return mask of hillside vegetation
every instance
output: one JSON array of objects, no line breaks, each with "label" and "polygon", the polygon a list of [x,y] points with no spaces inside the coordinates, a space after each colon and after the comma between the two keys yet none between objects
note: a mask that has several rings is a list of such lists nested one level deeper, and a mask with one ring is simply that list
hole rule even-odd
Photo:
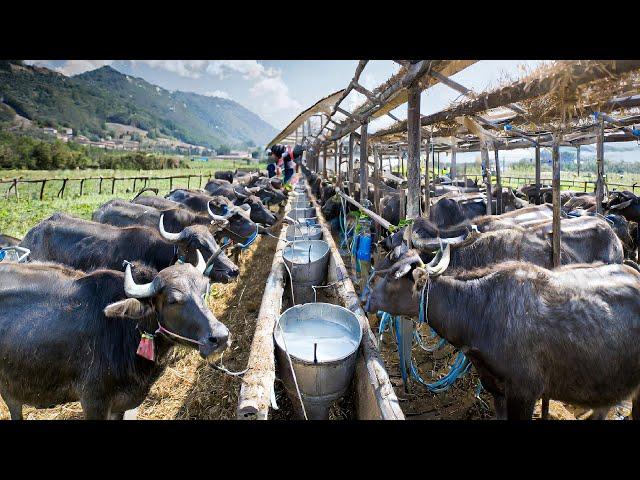
[{"label": "hillside vegetation", "polygon": [[0,122],[9,120],[17,114],[42,126],[74,128],[75,133],[93,138],[105,136],[108,132],[107,122],[129,125],[148,131],[150,138],[161,136],[177,138],[183,142],[217,148],[224,145],[236,147],[262,145],[277,133],[276,129],[249,110],[231,100],[177,91],[171,92],[141,79],[125,75],[108,66],[72,77],[68,77],[46,68],[26,65],[18,61],[0,61]]}]

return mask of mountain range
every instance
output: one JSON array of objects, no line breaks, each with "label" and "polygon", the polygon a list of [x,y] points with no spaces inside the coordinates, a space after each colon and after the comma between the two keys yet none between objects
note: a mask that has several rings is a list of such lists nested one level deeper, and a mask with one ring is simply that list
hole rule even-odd
[{"label": "mountain range", "polygon": [[138,78],[124,74],[108,66],[70,77],[43,67],[26,65],[20,61],[0,61],[0,109],[4,117],[14,113],[26,118],[41,126],[73,128],[76,133],[92,137],[106,136],[108,129],[106,123],[115,123],[133,126],[147,131],[150,138],[169,137],[188,143],[217,148],[223,145],[231,147],[248,147],[265,145],[278,131],[254,113],[233,100],[206,96],[190,92],[170,91]]}]

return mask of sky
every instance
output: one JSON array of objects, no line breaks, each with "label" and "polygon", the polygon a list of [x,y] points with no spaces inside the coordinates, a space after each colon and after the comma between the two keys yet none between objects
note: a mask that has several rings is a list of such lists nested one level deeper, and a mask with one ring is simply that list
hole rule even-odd
[{"label": "sky", "polygon": [[[278,129],[282,129],[303,110],[315,103],[324,96],[346,87],[353,76],[359,60],[127,60],[26,60],[26,63],[36,64],[56,70],[66,75],[74,75],[108,65],[123,73],[138,77],[169,90],[179,90],[232,99],[257,114]],[[522,67],[534,68],[542,61],[536,60],[482,60],[453,76],[454,80],[475,91],[481,91],[498,86],[504,78],[516,79],[522,75]],[[450,102],[460,98],[460,94],[440,83],[421,94],[421,114],[429,114],[445,108]],[[400,68],[395,62],[388,60],[371,60],[363,71],[360,81],[366,88],[372,89],[385,81]],[[341,105],[350,111],[364,100],[363,95],[353,91]],[[371,122],[369,129],[373,132],[394,123],[390,117],[386,116]],[[395,109],[392,113],[402,119],[406,119],[406,104]]]}]

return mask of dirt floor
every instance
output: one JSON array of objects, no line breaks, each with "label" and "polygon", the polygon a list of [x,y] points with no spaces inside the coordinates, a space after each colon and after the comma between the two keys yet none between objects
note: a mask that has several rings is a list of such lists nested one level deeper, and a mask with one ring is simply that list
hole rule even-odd
[{"label": "dirt floor", "polygon": [[[138,414],[138,419],[235,419],[238,393],[240,389],[241,377],[233,377],[213,368],[203,361],[197,352],[181,348],[176,349],[167,369],[153,386],[147,398],[140,407]],[[210,306],[216,317],[228,327],[232,336],[232,344],[223,357],[223,364],[229,371],[239,371],[245,368],[267,277],[269,273],[278,239],[261,235],[251,247],[241,254],[239,262],[240,275],[236,282],[227,285],[213,284],[210,298]],[[70,403],[47,409],[24,408],[24,419],[83,419],[80,403]],[[0,400],[0,419],[9,419],[9,414],[4,402]],[[280,231],[278,226],[273,231]]]}]

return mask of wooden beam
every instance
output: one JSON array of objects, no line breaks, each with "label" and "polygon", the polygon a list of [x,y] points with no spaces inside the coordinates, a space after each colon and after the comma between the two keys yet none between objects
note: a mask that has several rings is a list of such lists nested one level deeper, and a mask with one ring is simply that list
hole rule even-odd
[{"label": "wooden beam", "polygon": [[327,179],[327,145],[325,144],[323,148],[323,175],[324,179]]},{"label": "wooden beam", "polygon": [[599,118],[599,126],[596,147],[596,167],[597,172],[596,187],[596,211],[599,215],[603,213],[602,203],[604,196],[604,119],[601,115]]},{"label": "wooden beam", "polygon": [[577,170],[577,176],[581,175],[580,174],[581,158],[580,160],[581,147],[582,146],[578,145],[576,147],[576,152]]},{"label": "wooden beam", "polygon": [[486,211],[487,215],[492,215],[492,196],[491,173],[491,165],[489,159],[487,142],[483,141],[481,144],[481,153],[482,163],[484,167],[485,178],[486,184],[486,192],[487,202]]},{"label": "wooden beam", "polygon": [[353,163],[354,143],[354,137],[353,133],[349,135],[349,146],[348,169],[348,175],[349,195],[354,195],[354,167]]},{"label": "wooden beam", "polygon": [[559,138],[556,138],[552,148],[552,156],[553,174],[552,178],[553,206],[553,231],[552,245],[553,265],[555,269],[560,266],[561,233],[560,214],[561,201],[560,196],[560,169],[559,146]]},{"label": "wooden beam", "polygon": [[407,175],[408,182],[407,203],[407,218],[414,219],[418,218],[421,214],[420,208],[421,198],[420,165],[420,147],[421,143],[420,136],[420,90],[414,86],[409,89],[407,108],[408,128],[408,157],[407,164],[408,168]]},{"label": "wooden beam", "polygon": [[501,174],[499,158],[499,151],[497,146],[494,146],[496,179],[497,202],[496,203],[496,213],[499,215],[503,213],[502,196],[502,191]]},{"label": "wooden beam", "polygon": [[541,180],[541,165],[540,148],[539,141],[535,147],[535,181],[537,190],[537,194],[535,203],[538,205],[542,203],[540,196]]},{"label": "wooden beam", "polygon": [[453,179],[455,179],[457,175],[456,154],[457,147],[452,137],[451,156],[451,167],[450,172],[452,180]]},{"label": "wooden beam", "polygon": [[[495,90],[478,95],[473,99],[459,103],[447,109],[425,116],[421,120],[421,125],[425,126],[453,120],[459,116],[469,116],[513,103],[541,96],[552,90],[553,86],[567,78],[571,78],[571,83],[567,88],[574,89],[581,85],[613,75],[619,75],[640,68],[640,60],[586,60],[564,62],[568,71],[558,73],[554,73],[542,78],[530,80],[523,80]],[[404,132],[407,128],[405,121],[385,129],[382,129],[373,134],[372,138],[382,137],[391,134]]]},{"label": "wooden beam", "polygon": [[360,202],[363,203],[368,200],[368,128],[368,120],[366,120],[361,124],[360,153],[360,174],[359,178],[360,192]]}]

